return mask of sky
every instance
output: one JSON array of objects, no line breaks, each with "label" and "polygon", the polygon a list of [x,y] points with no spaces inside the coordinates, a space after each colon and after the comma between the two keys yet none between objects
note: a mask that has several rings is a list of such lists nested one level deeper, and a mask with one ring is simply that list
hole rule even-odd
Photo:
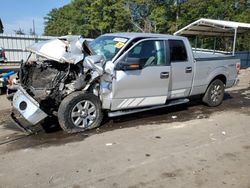
[{"label": "sky", "polygon": [[20,27],[24,32],[28,34],[30,33],[30,29],[33,28],[33,19],[35,23],[35,30],[38,35],[42,35],[44,30],[44,19],[43,19],[47,14],[48,12],[54,8],[59,8],[69,3],[70,3],[71,0],[0,0],[0,17],[2,21],[4,28],[4,33],[9,34],[14,33],[14,30],[19,30]]}]

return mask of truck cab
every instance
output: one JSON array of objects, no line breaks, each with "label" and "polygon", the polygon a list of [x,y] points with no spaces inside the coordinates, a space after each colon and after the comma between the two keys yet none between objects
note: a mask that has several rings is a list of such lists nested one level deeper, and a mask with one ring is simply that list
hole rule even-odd
[{"label": "truck cab", "polygon": [[113,93],[113,97],[111,106],[111,110],[114,110],[130,108],[135,108],[153,105],[160,105],[165,104],[168,99],[187,97],[190,93],[193,75],[193,56],[187,51],[186,46],[189,47],[189,43],[185,38],[179,37],[164,37],[159,35],[153,36],[138,41],[134,44],[124,53],[119,56],[114,62],[115,70],[114,68],[116,80],[115,78],[112,83]]}]

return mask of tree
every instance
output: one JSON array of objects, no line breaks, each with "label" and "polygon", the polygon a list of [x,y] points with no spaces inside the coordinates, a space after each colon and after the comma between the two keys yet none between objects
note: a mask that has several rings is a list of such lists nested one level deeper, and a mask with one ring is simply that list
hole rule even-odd
[{"label": "tree", "polygon": [[1,19],[0,20],[0,33],[3,33],[4,31],[4,29]]},{"label": "tree", "polygon": [[168,0],[131,0],[127,2],[127,6],[130,12],[131,17],[131,21],[134,25],[136,30],[138,31],[149,32],[155,32],[166,33],[169,27],[169,22],[170,24],[173,19],[173,12],[170,7],[173,2],[174,1]]},{"label": "tree", "polygon": [[69,34],[75,29],[73,24],[72,20],[74,17],[74,10],[72,7],[72,5],[67,5],[63,7],[58,9],[52,9],[52,11],[48,13],[48,14],[45,18],[45,30],[44,34],[47,35],[57,36],[58,35],[65,35]]},{"label": "tree", "polygon": [[[52,9],[45,18],[45,35],[52,35],[57,36],[71,34],[82,35],[85,37],[89,37],[94,38],[101,34],[111,32],[116,32],[137,31],[141,32],[172,33],[198,19],[203,18],[208,18],[246,22],[250,23],[250,7],[249,0],[229,0],[225,1],[217,0],[208,0],[204,1],[196,0],[73,0],[69,4],[57,9]],[[249,35],[245,34],[243,38],[238,40],[242,42],[241,49],[246,49],[246,45],[250,43]],[[208,43],[213,46],[213,41]]]},{"label": "tree", "polygon": [[95,37],[103,33],[110,32],[129,31],[131,24],[128,19],[129,13],[125,8],[124,4],[124,0],[93,0],[74,0],[69,4],[61,8],[51,10],[45,18],[45,35],[60,35],[75,34],[82,35],[86,37]]}]

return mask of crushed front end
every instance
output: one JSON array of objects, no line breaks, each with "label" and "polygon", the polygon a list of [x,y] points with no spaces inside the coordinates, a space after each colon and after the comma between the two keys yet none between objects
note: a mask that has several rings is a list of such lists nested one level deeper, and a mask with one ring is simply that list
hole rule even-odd
[{"label": "crushed front end", "polygon": [[[28,134],[34,132],[33,126],[43,122],[46,119],[57,115],[57,111],[62,100],[71,93],[75,91],[85,90],[89,82],[93,80],[92,74],[94,71],[90,69],[84,69],[83,62],[83,58],[85,54],[82,49],[76,50],[78,41],[70,38],[71,42],[67,42],[67,38],[62,39],[56,39],[55,43],[52,41],[48,41],[48,43],[43,43],[39,48],[37,43],[34,48],[30,48],[31,55],[26,62],[22,63],[19,71],[17,80],[8,88],[7,98],[11,100],[13,108],[11,116],[16,125]],[[52,49],[52,44],[55,44],[54,48],[55,53],[58,57],[54,58],[50,56],[54,53],[48,50],[49,54],[44,51],[39,51],[39,49],[43,49],[49,44]],[[58,48],[61,55],[61,59],[56,51]],[[60,46],[64,45],[63,49],[55,46],[59,44]],[[77,46],[81,49],[81,45]]]},{"label": "crushed front end", "polygon": [[[27,132],[31,132],[31,127],[39,123],[43,120],[48,117],[52,117],[57,110],[59,106],[62,99],[70,93],[77,89],[82,89],[85,85],[85,78],[84,74],[81,74],[81,69],[76,65],[72,65],[67,63],[63,64],[50,60],[40,61],[29,61],[22,64],[20,70],[18,74],[18,78],[17,83],[9,87],[9,90],[16,91],[9,95],[12,101],[13,110],[12,114],[12,118],[18,125],[20,127]],[[20,119],[24,119],[25,123],[19,121]],[[16,115],[22,118],[18,118],[14,116]]]}]

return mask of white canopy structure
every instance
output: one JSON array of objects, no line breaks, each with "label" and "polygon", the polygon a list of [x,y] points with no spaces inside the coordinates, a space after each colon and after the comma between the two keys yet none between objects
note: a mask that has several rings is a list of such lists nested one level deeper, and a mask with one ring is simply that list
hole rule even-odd
[{"label": "white canopy structure", "polygon": [[174,35],[186,35],[184,36],[198,35],[220,37],[234,37],[233,48],[233,54],[234,56],[236,43],[237,38],[237,34],[241,34],[247,31],[250,31],[250,25],[249,23],[245,23],[229,21],[217,20],[202,18],[190,24],[174,33]]}]

